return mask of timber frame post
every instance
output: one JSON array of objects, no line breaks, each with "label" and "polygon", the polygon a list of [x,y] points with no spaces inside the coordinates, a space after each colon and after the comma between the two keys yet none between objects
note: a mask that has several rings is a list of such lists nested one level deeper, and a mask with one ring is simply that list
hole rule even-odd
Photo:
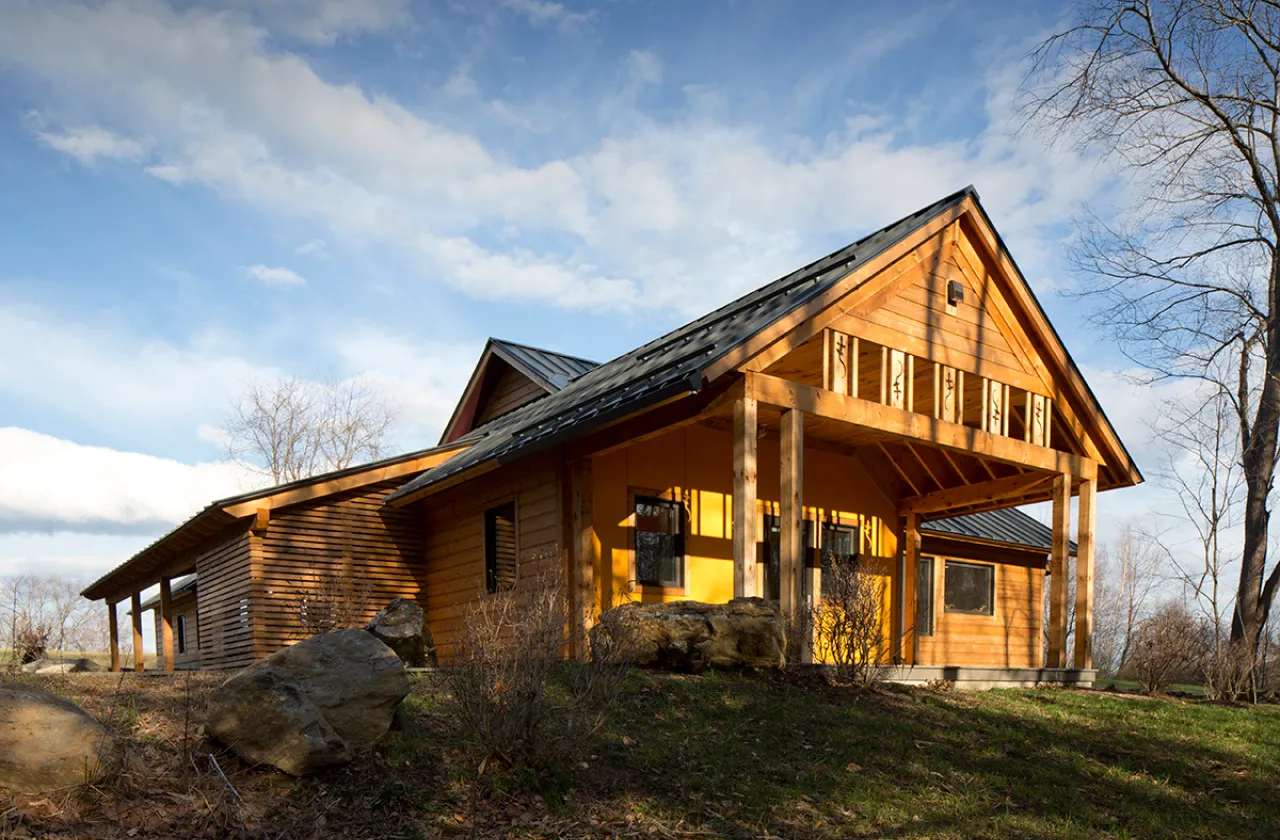
[{"label": "timber frame post", "polygon": [[743,394],[734,401],[734,449],[733,523],[732,528],[734,568],[734,598],[759,595],[756,576],[757,498],[757,428],[758,404],[754,398]]},{"label": "timber frame post", "polygon": [[[807,598],[802,597],[806,561],[803,540],[803,413],[797,409],[789,409],[782,414],[781,425],[780,573],[779,588],[781,613],[786,618],[795,618],[799,610],[807,608]],[[812,660],[811,645],[801,640],[801,660],[807,662]]]},{"label": "timber frame post", "polygon": [[145,670],[142,627],[142,613],[140,592],[135,590],[131,595],[131,619],[133,635],[133,646],[134,670],[140,673]]},{"label": "timber frame post", "polygon": [[169,672],[176,670],[174,643],[171,582],[168,577],[161,577],[159,585],[161,639],[158,640],[163,657],[163,670]]},{"label": "timber frame post", "polygon": [[116,602],[108,600],[107,605],[109,636],[110,668],[111,673],[121,671],[117,606]]},{"label": "timber frame post", "polygon": [[1052,509],[1052,547],[1050,585],[1049,649],[1047,667],[1052,668],[1062,668],[1066,666],[1065,656],[1067,629],[1068,586],[1067,579],[1071,512],[1071,475],[1063,473],[1054,478]]},{"label": "timber frame post", "polygon": [[915,626],[916,604],[918,594],[915,590],[914,582],[921,549],[921,537],[919,527],[919,515],[910,511],[905,517],[903,550],[900,555],[901,558],[898,602],[899,606],[899,637],[894,653],[896,661],[901,664],[908,662],[908,651],[910,651],[910,661],[915,663],[916,657],[917,635]]},{"label": "timber frame post", "polygon": [[579,659],[585,660],[589,654],[588,634],[594,615],[594,575],[599,555],[599,544],[594,527],[592,464],[589,458],[575,462],[572,466],[572,519],[573,541],[571,549],[571,573],[570,578],[571,602],[575,617],[571,631],[574,637],[572,649]]},{"label": "timber frame post", "polygon": [[1078,669],[1089,669],[1093,667],[1092,652],[1094,573],[1096,502],[1097,480],[1087,480],[1080,483],[1077,518],[1076,601],[1076,618],[1074,652],[1074,666]]}]

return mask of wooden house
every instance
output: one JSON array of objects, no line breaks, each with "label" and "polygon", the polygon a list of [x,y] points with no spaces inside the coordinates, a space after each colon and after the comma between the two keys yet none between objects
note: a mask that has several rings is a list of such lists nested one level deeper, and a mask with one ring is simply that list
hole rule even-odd
[{"label": "wooden house", "polygon": [[[140,590],[160,582],[161,648],[172,651],[172,577],[196,573],[201,667],[238,667],[298,637],[288,597],[324,568],[347,570],[376,585],[379,601],[395,593],[421,601],[442,656],[447,662],[465,605],[484,593],[523,585],[540,569],[565,575],[581,623],[625,599],[722,601],[747,594],[773,598],[791,612],[821,596],[823,567],[854,554],[885,577],[891,657],[901,679],[953,678],[1000,684],[1092,679],[1090,643],[1096,492],[1141,483],[1138,471],[970,188],[956,193],[610,362],[599,364],[491,340],[437,448],[216,503],[84,591],[113,604],[129,598],[140,634]],[[1066,662],[1068,560],[1077,556],[1074,660]],[[1015,508],[1030,502],[1052,502],[1052,525],[1042,526]],[[1073,545],[1072,496],[1079,497]]]}]

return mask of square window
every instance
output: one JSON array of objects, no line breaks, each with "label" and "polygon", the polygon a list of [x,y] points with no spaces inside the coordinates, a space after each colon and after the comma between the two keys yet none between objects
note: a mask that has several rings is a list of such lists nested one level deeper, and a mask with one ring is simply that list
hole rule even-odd
[{"label": "square window", "polygon": [[945,612],[990,616],[994,615],[994,566],[989,565],[948,560],[945,565],[944,596]]},{"label": "square window", "polygon": [[650,496],[637,496],[633,499],[635,571],[637,583],[643,586],[684,588],[684,511],[682,503]]},{"label": "square window", "polygon": [[513,589],[516,583],[517,567],[516,507],[513,501],[490,509],[485,512],[485,564],[486,590],[490,593]]}]

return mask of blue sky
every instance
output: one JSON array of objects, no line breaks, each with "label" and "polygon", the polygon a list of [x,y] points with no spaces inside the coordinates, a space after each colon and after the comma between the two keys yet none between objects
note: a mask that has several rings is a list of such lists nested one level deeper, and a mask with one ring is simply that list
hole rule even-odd
[{"label": "blue sky", "polygon": [[[366,376],[393,395],[401,411],[394,438],[403,449],[432,444],[488,335],[605,360],[971,182],[1128,442],[1142,456],[1149,398],[1119,378],[1125,361],[1083,329],[1081,302],[1058,294],[1070,284],[1062,256],[1072,216],[1121,188],[1105,166],[1018,129],[1012,110],[1025,52],[1064,12],[1059,3],[586,3],[539,0],[412,4],[398,0],[228,0],[224,4],[0,0],[0,501],[0,574],[40,570],[94,578],[215,497],[242,489],[249,477],[221,461],[215,433],[232,399],[254,376]],[[1150,489],[1130,492],[1116,509],[1135,517],[1160,498]]]}]

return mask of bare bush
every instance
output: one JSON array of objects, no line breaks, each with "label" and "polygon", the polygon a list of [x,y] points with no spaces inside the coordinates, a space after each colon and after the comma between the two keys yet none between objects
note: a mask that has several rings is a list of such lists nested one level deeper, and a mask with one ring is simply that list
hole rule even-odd
[{"label": "bare bush", "polygon": [[312,636],[346,628],[362,626],[368,619],[372,611],[373,583],[356,577],[346,569],[322,571],[307,581],[295,583],[290,587],[291,611],[303,635]]},{"label": "bare bush", "polygon": [[483,768],[493,766],[532,770],[544,777],[561,773],[580,755],[587,742],[602,727],[606,711],[615,701],[628,668],[600,649],[584,663],[569,660],[570,649],[586,647],[571,619],[574,610],[556,569],[522,582],[516,589],[481,595],[464,610],[462,632],[456,650],[456,667],[450,677],[452,715],[460,732],[467,734]]},{"label": "bare bush", "polygon": [[104,611],[79,595],[80,584],[57,576],[20,575],[4,579],[0,593],[0,647],[9,649],[13,658],[25,662],[44,657],[54,651],[103,651],[107,645],[107,625]]},{"label": "bare bush", "polygon": [[858,557],[833,560],[829,570],[824,568],[822,582],[822,597],[812,612],[814,651],[818,659],[829,664],[836,679],[868,688],[884,680],[889,660],[889,642],[884,626],[884,607],[887,583],[885,578],[868,570]]},{"label": "bare bush", "polygon": [[1258,664],[1251,646],[1242,641],[1224,642],[1215,648],[1211,648],[1205,658],[1201,677],[1207,698],[1213,700],[1243,700],[1252,696],[1255,688],[1255,668]]},{"label": "bare bush", "polygon": [[1152,695],[1160,693],[1176,682],[1194,679],[1203,665],[1206,653],[1206,635],[1204,626],[1184,605],[1176,602],[1167,604],[1139,624],[1126,667],[1127,674],[1140,682],[1145,692]]}]

